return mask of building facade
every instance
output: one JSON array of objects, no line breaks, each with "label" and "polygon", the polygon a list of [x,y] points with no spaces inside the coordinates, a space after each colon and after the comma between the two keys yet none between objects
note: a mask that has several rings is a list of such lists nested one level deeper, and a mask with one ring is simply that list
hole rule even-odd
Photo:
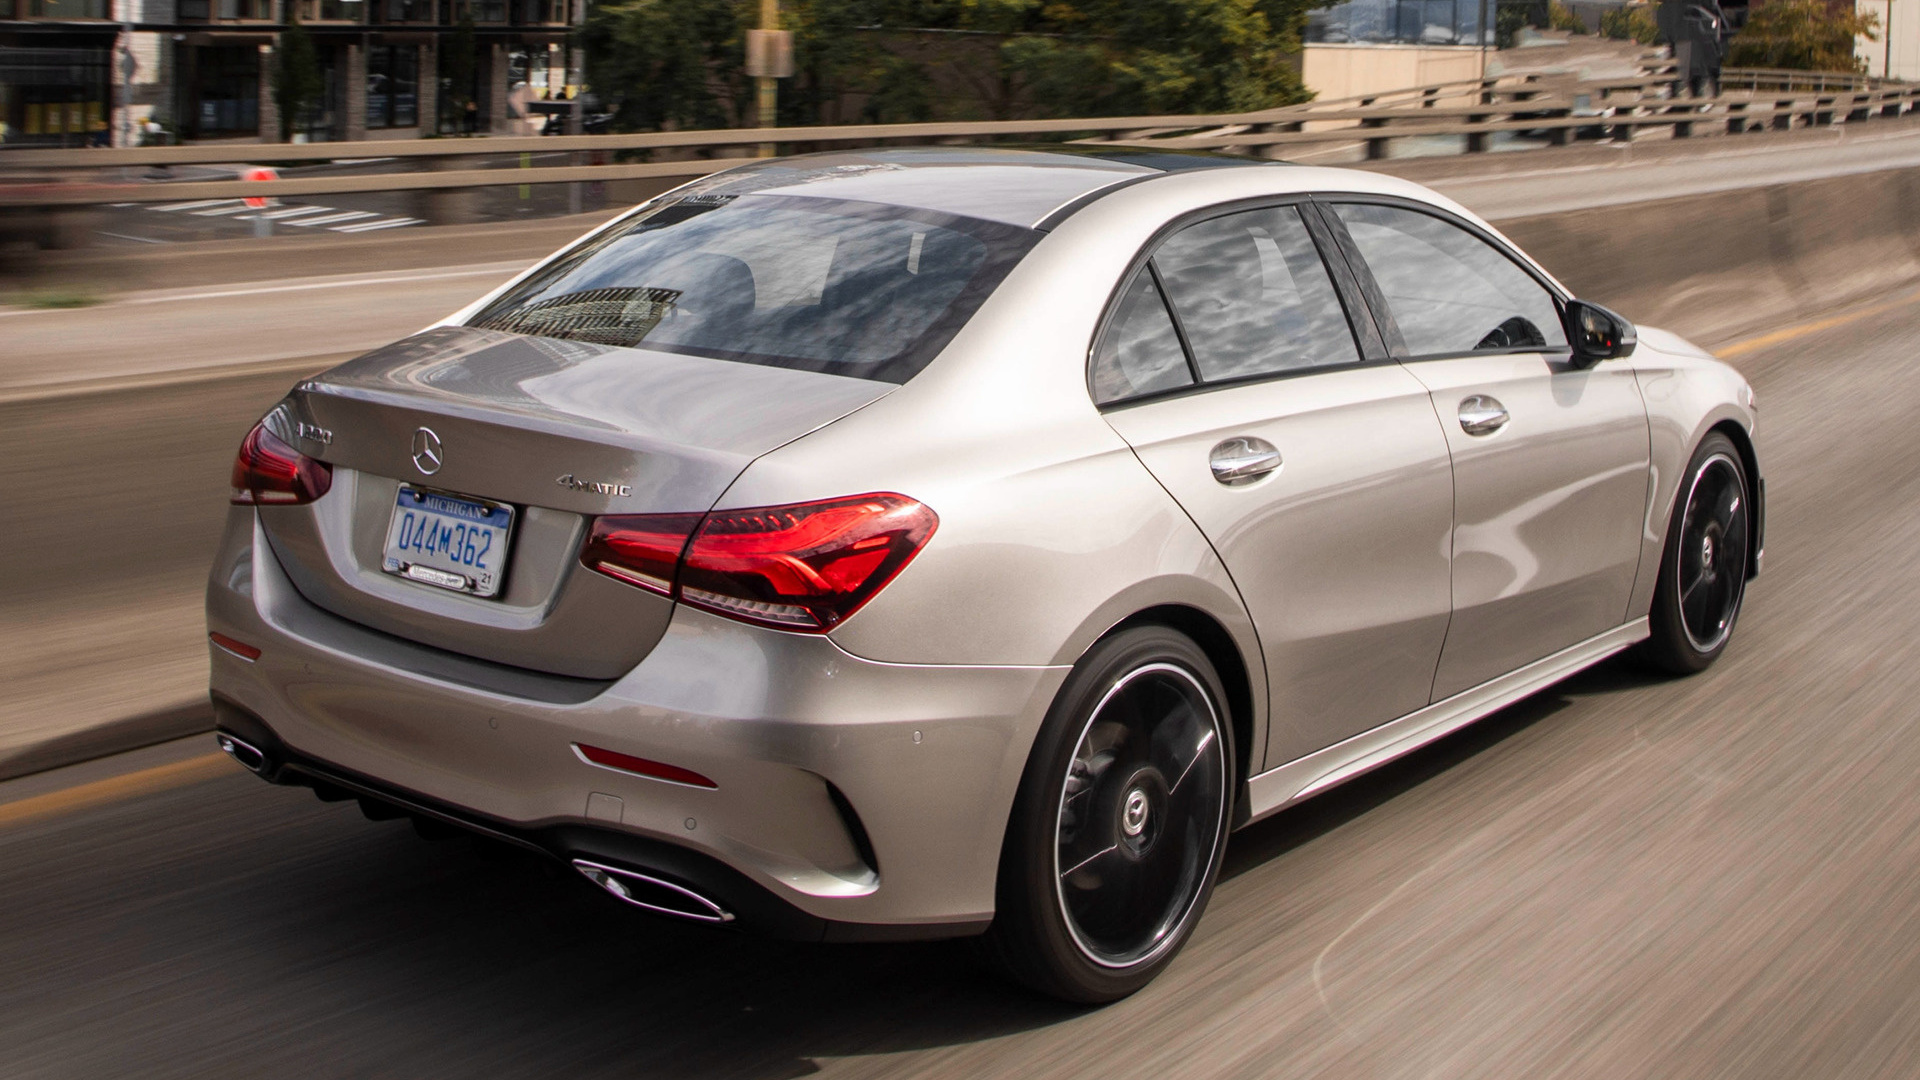
[{"label": "building facade", "polygon": [[[567,44],[585,14],[585,0],[0,0],[0,15],[11,9],[14,17],[0,24],[0,145],[138,145],[144,142],[279,141],[283,128],[272,90],[276,53],[291,20],[298,20],[315,47],[322,93],[286,127],[298,142],[412,138],[433,134],[532,132],[539,122],[528,103],[578,92],[580,57]],[[449,73],[465,73],[471,83],[456,88]]]}]

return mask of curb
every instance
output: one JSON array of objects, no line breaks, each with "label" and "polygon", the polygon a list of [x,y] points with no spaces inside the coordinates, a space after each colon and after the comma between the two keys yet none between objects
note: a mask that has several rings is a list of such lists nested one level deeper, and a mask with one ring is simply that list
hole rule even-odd
[{"label": "curb", "polygon": [[212,731],[214,724],[210,703],[203,700],[166,707],[52,738],[0,757],[0,782]]}]

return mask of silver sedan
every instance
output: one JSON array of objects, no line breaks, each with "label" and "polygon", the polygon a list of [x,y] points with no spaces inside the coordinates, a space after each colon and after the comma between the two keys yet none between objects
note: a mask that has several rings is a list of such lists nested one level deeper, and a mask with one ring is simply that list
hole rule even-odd
[{"label": "silver sedan", "polygon": [[244,440],[207,605],[220,742],[258,774],[436,832],[465,828],[563,860],[618,899],[656,913],[819,941],[975,936],[1019,980],[1069,1000],[1109,1001],[1141,987],[1174,958],[1206,906],[1230,831],[1382,764],[1621,650],[1673,673],[1701,670],[1724,650],[1760,557],[1764,509],[1749,385],[1698,347],[1577,299],[1480,219],[1419,185],[1368,173],[1161,153],[935,148],[818,155],[753,163],[692,183],[619,217],[443,323],[299,384]]}]

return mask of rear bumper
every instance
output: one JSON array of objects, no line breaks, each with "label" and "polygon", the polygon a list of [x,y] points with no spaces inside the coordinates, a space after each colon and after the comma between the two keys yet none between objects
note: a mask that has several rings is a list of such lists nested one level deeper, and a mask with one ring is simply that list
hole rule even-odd
[{"label": "rear bumper", "polygon": [[[1015,789],[1035,733],[1066,668],[883,665],[855,658],[824,638],[759,630],[681,607],[658,644],[632,672],[610,683],[560,678],[478,661],[381,634],[323,611],[300,597],[271,553],[250,510],[234,510],[208,592],[208,628],[261,649],[256,661],[213,648],[212,687],[224,727],[264,744],[277,779],[329,783],[547,852],[640,870],[722,899],[746,924],[787,937],[891,938],[976,933],[991,917],[999,851]],[[671,764],[711,777],[717,789],[690,787],[591,765],[574,753],[576,742]]]}]

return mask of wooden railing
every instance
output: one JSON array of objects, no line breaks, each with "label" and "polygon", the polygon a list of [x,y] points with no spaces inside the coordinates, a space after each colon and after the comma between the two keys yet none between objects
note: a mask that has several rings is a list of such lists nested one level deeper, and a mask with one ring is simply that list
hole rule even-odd
[{"label": "wooden railing", "polygon": [[[1485,151],[1500,132],[1535,132],[1555,146],[1588,136],[1625,140],[1649,128],[1667,127],[1678,138],[1847,123],[1907,115],[1920,103],[1920,85],[1805,72],[1727,71],[1718,97],[1673,97],[1671,64],[1650,54],[1639,78],[1580,81],[1570,76],[1524,75],[1441,83],[1372,95],[1237,114],[1125,117],[993,122],[890,124],[598,135],[304,144],[227,144],[128,149],[0,151],[0,207],[48,207],[266,196],[307,196],[389,191],[445,191],[507,185],[698,177],[737,164],[761,143],[777,143],[794,152],[907,143],[961,144],[1067,139],[1080,144],[1208,150],[1281,159],[1297,147],[1361,143],[1368,159],[1389,157],[1394,140],[1461,136],[1466,152]],[[128,179],[128,170],[259,161],[290,163],[334,161],[347,156],[412,167],[367,175],[303,176],[270,181]],[[566,155],[572,163],[532,165],[532,156]],[[518,156],[523,167],[502,167],[480,159]]]}]

